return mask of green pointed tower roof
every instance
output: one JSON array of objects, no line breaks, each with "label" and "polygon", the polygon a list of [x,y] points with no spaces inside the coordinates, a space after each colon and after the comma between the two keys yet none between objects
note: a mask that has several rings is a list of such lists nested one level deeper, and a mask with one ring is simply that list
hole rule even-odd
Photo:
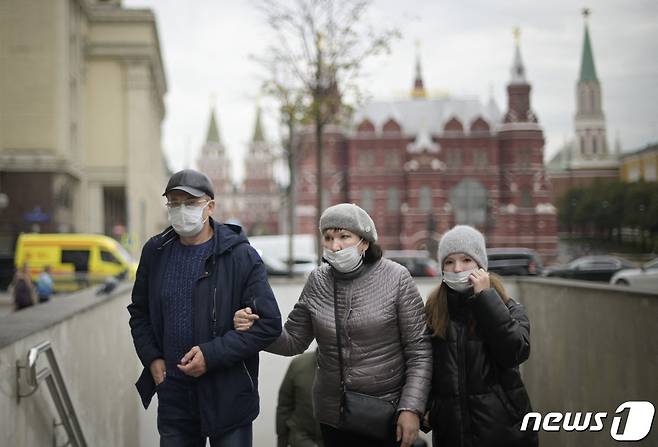
[{"label": "green pointed tower roof", "polygon": [[582,55],[580,73],[580,81],[598,81],[594,62],[593,53],[592,51],[587,23],[585,23],[585,31]]},{"label": "green pointed tower roof", "polygon": [[212,108],[209,126],[206,141],[208,143],[219,143],[221,142],[219,134],[218,128],[215,117],[215,112]]},{"label": "green pointed tower roof", "polygon": [[253,136],[252,138],[252,142],[262,142],[265,140],[262,126],[261,115],[261,109],[259,105],[257,108],[256,114],[256,118]]}]

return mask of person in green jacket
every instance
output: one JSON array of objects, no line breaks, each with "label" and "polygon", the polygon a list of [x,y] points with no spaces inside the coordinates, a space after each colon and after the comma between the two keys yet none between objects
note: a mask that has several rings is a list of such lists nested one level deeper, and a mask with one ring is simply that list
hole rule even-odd
[{"label": "person in green jacket", "polygon": [[278,447],[323,447],[322,438],[319,424],[313,416],[312,399],[312,388],[315,377],[315,371],[317,367],[317,349],[296,356],[290,363],[280,387],[276,415],[276,427]]}]

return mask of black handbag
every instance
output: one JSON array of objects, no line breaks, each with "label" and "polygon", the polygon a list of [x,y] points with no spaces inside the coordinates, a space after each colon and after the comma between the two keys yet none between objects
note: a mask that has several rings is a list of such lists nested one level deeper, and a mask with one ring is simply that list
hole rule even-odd
[{"label": "black handbag", "polygon": [[338,314],[336,298],[336,284],[334,280],[334,310],[338,351],[341,389],[342,394],[341,398],[340,417],[338,429],[344,431],[383,441],[390,441],[394,434],[394,427],[397,408],[394,402],[357,392],[348,390],[344,381],[342,346],[340,334],[340,320]]}]

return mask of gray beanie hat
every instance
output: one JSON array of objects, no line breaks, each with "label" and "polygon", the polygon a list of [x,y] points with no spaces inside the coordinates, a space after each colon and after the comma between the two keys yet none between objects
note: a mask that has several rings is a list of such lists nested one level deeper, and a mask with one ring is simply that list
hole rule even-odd
[{"label": "gray beanie hat", "polygon": [[484,236],[476,229],[467,225],[457,225],[443,235],[439,243],[438,254],[440,268],[443,272],[443,263],[448,256],[454,253],[464,253],[471,257],[482,268],[487,270],[488,264],[485,241]]},{"label": "gray beanie hat", "polygon": [[328,229],[336,228],[348,230],[358,235],[369,242],[376,242],[378,237],[374,222],[365,210],[354,204],[346,203],[342,203],[330,207],[325,210],[320,217],[319,228],[321,233]]}]

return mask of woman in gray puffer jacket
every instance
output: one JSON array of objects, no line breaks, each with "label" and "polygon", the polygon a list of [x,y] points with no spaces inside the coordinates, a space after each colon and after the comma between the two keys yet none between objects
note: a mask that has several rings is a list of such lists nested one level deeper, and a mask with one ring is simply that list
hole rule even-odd
[{"label": "woman in gray puffer jacket", "polygon": [[[376,244],[377,234],[374,223],[364,210],[353,204],[340,204],[328,208],[320,218],[325,264],[315,269],[310,275],[299,299],[289,316],[281,336],[265,350],[273,353],[290,356],[304,352],[315,338],[318,345],[318,366],[313,394],[315,415],[321,425],[325,447],[351,445],[369,446],[394,445],[411,446],[416,439],[419,426],[419,415],[423,414],[430,387],[432,363],[431,348],[425,322],[423,303],[415,284],[406,268],[382,257],[381,248]],[[342,395],[334,309],[335,298],[341,329],[343,371],[346,389],[396,402],[397,408],[396,428],[392,429],[388,444],[339,429]],[[247,308],[236,313],[234,321],[237,330],[247,330],[258,318]]]}]

